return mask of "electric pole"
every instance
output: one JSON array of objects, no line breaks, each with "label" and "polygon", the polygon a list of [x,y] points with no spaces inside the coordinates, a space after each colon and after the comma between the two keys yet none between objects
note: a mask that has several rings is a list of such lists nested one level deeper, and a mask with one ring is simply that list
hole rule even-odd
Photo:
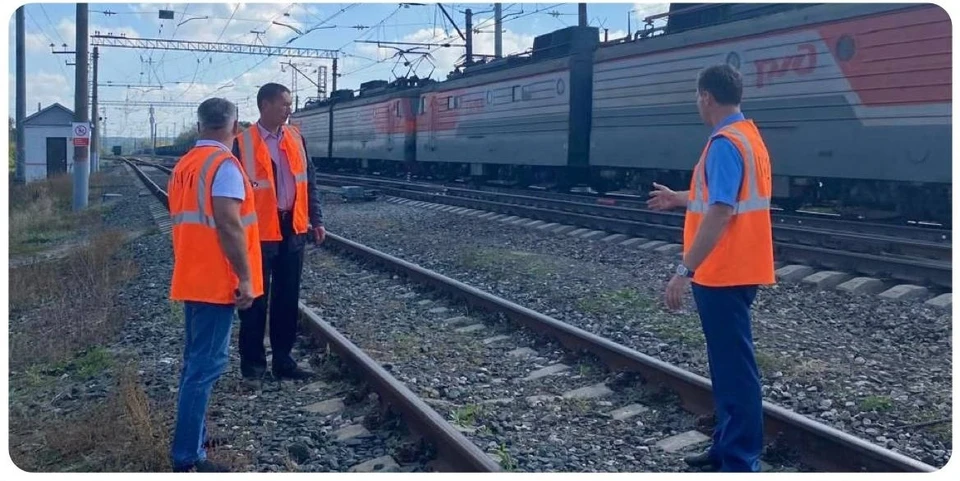
[{"label": "electric pole", "polygon": [[154,112],[155,114],[154,107],[151,105],[149,108],[149,113],[150,129],[152,145],[152,149],[151,154],[155,156],[156,150],[156,130]]},{"label": "electric pole", "polygon": [[494,3],[495,13],[495,46],[494,56],[498,59],[502,57],[502,3]]},{"label": "electric pole", "polygon": [[24,6],[20,6],[16,11],[16,101],[16,135],[15,182],[20,183],[25,183],[25,141],[24,122],[26,115],[25,74],[25,43]]},{"label": "electric pole", "polygon": [[98,69],[99,47],[93,46],[93,70],[92,99],[91,103],[92,121],[90,144],[91,173],[99,171],[99,159],[100,137],[98,103]]},{"label": "electric pole", "polygon": [[467,8],[465,12],[466,48],[465,66],[470,66],[473,62],[473,38],[472,15],[472,10]]},{"label": "electric pole", "polygon": [[331,93],[336,91],[337,89],[338,66],[338,62],[337,58],[332,58],[332,75],[331,79],[332,85]]},{"label": "electric pole", "polygon": [[585,27],[588,25],[587,16],[587,3],[578,3],[579,16],[578,14],[579,20],[579,27]]},{"label": "electric pole", "polygon": [[[76,122],[85,123],[89,122],[88,99],[88,4],[78,3],[76,7],[76,39],[75,106],[74,118]],[[73,203],[74,211],[79,211],[87,207],[89,182],[89,145],[75,145],[73,171],[74,182]]]}]

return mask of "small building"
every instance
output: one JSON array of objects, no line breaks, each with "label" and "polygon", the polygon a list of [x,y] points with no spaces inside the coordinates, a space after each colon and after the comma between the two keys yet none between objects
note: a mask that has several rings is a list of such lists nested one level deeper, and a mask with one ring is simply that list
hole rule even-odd
[{"label": "small building", "polygon": [[43,179],[61,173],[72,172],[74,157],[74,150],[70,140],[72,136],[72,124],[74,117],[74,112],[58,103],[54,103],[27,117],[24,121],[25,180],[29,182]]}]

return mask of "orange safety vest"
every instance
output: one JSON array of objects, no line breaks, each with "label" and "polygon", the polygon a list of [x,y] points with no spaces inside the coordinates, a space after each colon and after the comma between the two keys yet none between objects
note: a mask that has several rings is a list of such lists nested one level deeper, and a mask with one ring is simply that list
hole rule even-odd
[{"label": "orange safety vest", "polygon": [[708,209],[708,190],[705,178],[705,162],[708,150],[713,139],[724,137],[731,141],[740,153],[744,163],[744,180],[741,185],[733,215],[713,250],[694,272],[693,282],[701,285],[715,287],[749,285],[767,285],[775,283],[772,231],[770,208],[772,193],[772,180],[769,154],[755,124],[749,120],[742,120],[725,127],[710,138],[693,172],[684,224],[684,255],[691,248],[702,220]]},{"label": "orange safety vest", "polygon": [[[194,147],[179,160],[168,183],[169,209],[173,226],[172,234],[174,258],[174,264],[170,295],[172,300],[202,302],[220,304],[234,304],[239,280],[221,246],[212,209],[212,190],[214,175],[223,162],[236,162],[239,169],[240,164],[231,153],[215,147]],[[245,198],[241,204],[240,213],[245,232],[247,254],[250,270],[253,293],[257,297],[263,294],[262,259],[257,227],[257,218],[251,185],[244,173]]]},{"label": "orange safety vest", "polygon": [[[258,125],[254,124],[242,132],[238,138],[240,146],[240,158],[253,185],[261,241],[281,241],[282,237],[280,228],[272,162],[269,150],[261,137]],[[295,197],[293,209],[293,229],[298,234],[306,233],[309,225],[308,208],[308,190],[307,157],[299,131],[292,126],[282,126],[282,135],[279,148],[287,157],[295,182]]]}]

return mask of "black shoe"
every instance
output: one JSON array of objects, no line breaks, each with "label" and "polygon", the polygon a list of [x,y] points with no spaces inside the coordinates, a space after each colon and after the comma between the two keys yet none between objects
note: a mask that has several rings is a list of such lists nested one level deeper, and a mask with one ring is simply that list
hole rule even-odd
[{"label": "black shoe", "polygon": [[289,369],[273,370],[273,376],[278,380],[282,379],[301,380],[309,379],[313,377],[314,373],[305,370],[297,366]]},{"label": "black shoe", "polygon": [[266,370],[265,368],[253,368],[241,366],[241,374],[244,380],[259,380],[263,378]]},{"label": "black shoe", "polygon": [[208,460],[203,460],[188,466],[176,467],[172,470],[175,472],[231,472],[227,467]]},{"label": "black shoe", "polygon": [[684,462],[690,466],[706,471],[717,471],[720,467],[719,463],[710,455],[710,451],[709,450],[702,453],[685,457]]}]

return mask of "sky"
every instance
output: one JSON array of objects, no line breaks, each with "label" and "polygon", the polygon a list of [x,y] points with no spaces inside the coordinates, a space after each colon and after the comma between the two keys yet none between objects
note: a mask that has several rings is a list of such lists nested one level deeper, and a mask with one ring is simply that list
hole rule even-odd
[{"label": "sky", "polygon": [[[222,42],[339,50],[338,89],[355,88],[369,80],[390,80],[409,74],[443,80],[465,53],[463,46],[421,48],[432,53],[429,58],[414,54],[404,55],[413,65],[405,67],[396,50],[356,40],[463,44],[456,30],[436,4],[362,3],[92,3],[89,7],[89,34],[112,34],[135,38]],[[256,121],[256,93],[259,85],[275,81],[293,88],[292,76],[297,75],[296,91],[300,104],[317,95],[317,87],[284,63],[294,63],[299,71],[316,81],[318,65],[326,65],[328,89],[331,85],[331,60],[199,52],[100,47],[99,99],[112,102],[174,101],[198,104],[207,97],[222,96],[238,104],[241,120]],[[32,3],[25,6],[27,116],[56,101],[73,110],[75,69],[75,55],[52,53],[51,42],[57,51],[73,51],[76,44],[76,5],[69,3]],[[577,24],[577,3],[502,3],[504,56],[530,50],[535,36]],[[667,11],[667,3],[626,3],[588,3],[589,25],[607,30],[610,39],[626,36],[628,15],[635,31],[646,16]],[[107,104],[100,109],[105,120],[101,134],[112,137],[149,137],[149,115],[146,107]],[[475,54],[494,54],[493,4],[442,4],[462,31],[466,8],[473,11]],[[195,123],[195,107],[158,106],[155,111],[158,137],[173,136]],[[15,116],[15,16],[9,18],[9,117]],[[175,19],[159,19],[159,10],[173,10]]]}]

